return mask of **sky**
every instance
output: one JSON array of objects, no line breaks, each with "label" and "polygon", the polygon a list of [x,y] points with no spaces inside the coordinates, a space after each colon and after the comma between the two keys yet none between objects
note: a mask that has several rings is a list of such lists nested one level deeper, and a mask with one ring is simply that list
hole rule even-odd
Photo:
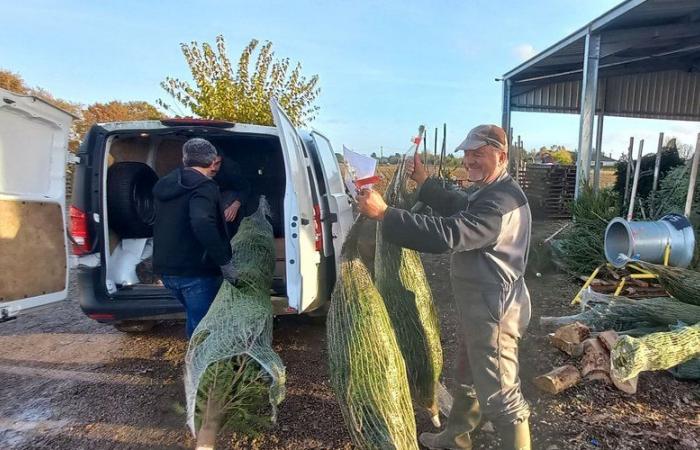
[{"label": "sky", "polygon": [[[178,44],[192,41],[213,43],[218,34],[225,35],[230,57],[235,61],[251,38],[271,41],[277,56],[301,62],[304,75],[320,75],[319,115],[310,125],[329,137],[337,152],[344,145],[364,153],[390,154],[407,150],[419,124],[426,124],[429,131],[428,141],[432,146],[434,129],[447,122],[447,147],[452,150],[473,126],[482,123],[500,123],[502,95],[500,76],[618,4],[618,0],[497,0],[371,1],[367,0],[205,1],[82,1],[0,0],[3,19],[0,29],[0,67],[20,74],[30,86],[45,88],[55,96],[85,104],[115,100],[170,100],[159,84],[166,76],[188,80],[190,74]],[[617,158],[627,147],[630,136],[646,140],[645,153],[655,151],[659,131],[678,138],[682,143],[694,145],[699,123],[615,118],[605,118],[602,151]],[[511,124],[528,149],[555,144],[573,148],[577,147],[579,116],[514,112]]]}]

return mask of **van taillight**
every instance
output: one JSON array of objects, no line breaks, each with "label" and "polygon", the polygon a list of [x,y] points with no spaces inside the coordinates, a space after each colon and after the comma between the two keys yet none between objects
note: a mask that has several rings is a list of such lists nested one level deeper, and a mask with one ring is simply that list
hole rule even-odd
[{"label": "van taillight", "polygon": [[89,239],[87,217],[86,213],[71,204],[69,212],[70,216],[70,233],[73,240],[73,254],[78,255],[83,255],[89,253],[91,248]]},{"label": "van taillight", "polygon": [[320,252],[323,250],[323,246],[322,225],[321,220],[320,205],[314,205],[314,219],[315,241],[315,249]]}]

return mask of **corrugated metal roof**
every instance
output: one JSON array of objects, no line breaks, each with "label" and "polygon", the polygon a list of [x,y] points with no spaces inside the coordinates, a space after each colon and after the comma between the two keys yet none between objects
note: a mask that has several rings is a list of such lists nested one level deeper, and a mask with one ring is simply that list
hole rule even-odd
[{"label": "corrugated metal roof", "polygon": [[568,113],[580,113],[580,95],[586,33],[601,34],[601,43],[598,76],[597,110],[604,106],[605,115],[700,121],[700,0],[628,0],[508,73],[504,76],[511,82],[511,110]]},{"label": "corrugated metal roof", "polygon": [[[597,99],[597,113],[604,107],[605,115],[612,116],[700,121],[700,72],[685,72],[677,70],[622,75],[605,78],[600,81]],[[511,97],[511,107],[513,111],[572,113],[578,114],[580,110],[580,102],[581,80],[573,80],[549,83]]]}]

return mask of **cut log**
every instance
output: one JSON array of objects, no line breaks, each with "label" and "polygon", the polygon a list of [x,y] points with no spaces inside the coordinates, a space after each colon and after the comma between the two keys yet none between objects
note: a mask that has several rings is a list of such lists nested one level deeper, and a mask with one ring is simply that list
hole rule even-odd
[{"label": "cut log", "polygon": [[566,342],[573,343],[580,343],[587,339],[590,335],[590,329],[585,325],[579,322],[574,322],[574,323],[563,326],[557,329],[554,334],[556,337]]},{"label": "cut log", "polygon": [[553,333],[548,335],[548,337],[551,345],[560,350],[568,354],[568,355],[577,357],[581,355],[583,351],[583,345],[580,343],[573,343],[562,340]]},{"label": "cut log", "polygon": [[557,394],[572,386],[576,385],[580,381],[581,377],[580,373],[576,367],[572,365],[566,365],[555,369],[548,373],[537,377],[533,380],[534,384],[540,389],[551,394]]},{"label": "cut log", "polygon": [[610,356],[608,352],[597,338],[590,338],[583,342],[583,356],[581,362],[582,368],[581,373],[585,378],[590,372],[597,371],[610,372]]},{"label": "cut log", "polygon": [[610,352],[615,344],[619,338],[618,333],[613,330],[608,330],[603,332],[599,333],[597,337],[608,352]]},{"label": "cut log", "polygon": [[[617,389],[629,394],[636,394],[638,383],[638,377],[623,381],[616,377],[611,370],[608,376]],[[607,350],[609,352],[611,352],[620,337],[614,330],[608,330],[598,334],[598,339]]]},{"label": "cut log", "polygon": [[606,384],[612,384],[611,375],[610,377],[609,372],[605,371],[597,370],[593,370],[585,376],[585,380],[590,381],[599,380]]}]

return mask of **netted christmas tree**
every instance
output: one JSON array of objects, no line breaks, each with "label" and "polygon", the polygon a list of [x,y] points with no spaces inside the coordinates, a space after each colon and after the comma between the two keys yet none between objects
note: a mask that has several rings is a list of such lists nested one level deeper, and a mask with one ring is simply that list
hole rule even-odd
[{"label": "netted christmas tree", "polygon": [[276,421],[277,406],[285,396],[285,369],[282,361],[272,348],[272,310],[270,290],[274,268],[274,242],[271,224],[268,220],[269,206],[262,196],[257,211],[242,220],[238,232],[231,241],[234,263],[240,277],[236,286],[224,281],[210,309],[193,333],[185,359],[185,384],[188,426],[197,437],[199,448],[213,448],[218,430],[225,429],[253,435]]}]

